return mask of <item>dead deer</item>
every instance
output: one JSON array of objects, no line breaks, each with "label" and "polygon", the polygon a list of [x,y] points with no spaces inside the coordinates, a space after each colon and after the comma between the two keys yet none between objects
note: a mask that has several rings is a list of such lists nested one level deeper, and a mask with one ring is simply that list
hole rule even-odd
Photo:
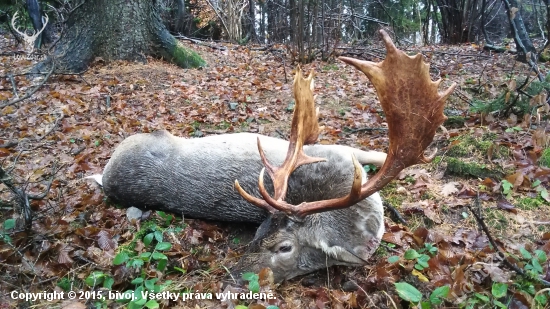
[{"label": "dead deer", "polygon": [[44,15],[43,22],[43,27],[39,31],[33,30],[32,34],[30,36],[26,34],[26,31],[22,31],[18,30],[16,25],[15,22],[16,21],[18,16],[18,12],[16,12],[13,16],[11,22],[12,28],[19,34],[23,37],[25,47],[25,51],[30,54],[34,51],[34,44],[39,35],[43,32],[46,27],[48,23],[49,19],[47,15]]},{"label": "dead deer", "polygon": [[[410,57],[395,47],[387,34],[381,31],[388,53],[386,59],[378,64],[349,58],[339,58],[365,73],[374,84],[386,115],[389,128],[390,144],[388,155],[378,152],[367,152],[349,147],[336,145],[312,145],[317,139],[319,130],[312,92],[313,76],[303,78],[299,69],[294,81],[295,109],[291,126],[290,142],[275,138],[249,133],[227,134],[195,139],[178,138],[165,131],[135,135],[125,139],[115,151],[105,168],[103,175],[91,176],[103,184],[106,195],[128,206],[165,210],[197,218],[230,221],[244,221],[261,223],[249,248],[232,272],[236,276],[245,271],[258,271],[266,267],[270,267],[277,282],[332,265],[363,265],[377,248],[384,231],[382,200],[377,192],[407,166],[431,161],[422,154],[432,140],[436,130],[446,118],[443,114],[444,102],[454,89],[454,85],[442,93],[437,90],[440,81],[432,82],[421,55]],[[384,165],[369,182],[360,164]]]}]

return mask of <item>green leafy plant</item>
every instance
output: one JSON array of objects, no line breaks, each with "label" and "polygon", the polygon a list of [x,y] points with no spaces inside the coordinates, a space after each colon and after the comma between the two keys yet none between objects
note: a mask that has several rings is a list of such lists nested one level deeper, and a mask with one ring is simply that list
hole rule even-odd
[{"label": "green leafy plant", "polygon": [[430,257],[436,254],[438,250],[433,244],[429,243],[425,243],[423,248],[419,250],[411,249],[407,250],[404,255],[404,258],[408,260],[416,260],[416,264],[415,264],[414,268],[420,271],[429,266],[428,263]]},{"label": "green leafy plant", "polygon": [[508,181],[504,179],[501,183],[502,189],[503,194],[505,194],[509,199],[511,196],[512,191],[513,187],[513,184]]},{"label": "green leafy plant", "polygon": [[[113,265],[120,265],[124,264],[128,268],[133,268],[137,270],[140,275],[130,282],[135,286],[133,290],[125,291],[117,301],[127,303],[127,308],[133,309],[138,308],[157,308],[160,306],[156,300],[147,298],[143,292],[160,293],[173,281],[168,280],[163,283],[159,283],[159,278],[148,278],[145,271],[139,271],[147,264],[148,269],[152,264],[157,270],[162,271],[166,269],[168,258],[163,252],[172,249],[172,244],[164,241],[163,231],[155,224],[149,224],[145,229],[145,233],[139,231],[138,236],[148,250],[139,254],[134,252],[128,248],[118,253],[113,260]],[[174,216],[160,212],[161,224],[169,225],[175,220]],[[181,231],[181,228],[165,229],[165,231]],[[186,270],[179,268],[175,269],[185,274]]]},{"label": "green leafy plant", "polygon": [[543,199],[547,201],[550,200],[549,194],[547,190],[544,186],[541,185],[541,181],[538,179],[534,182],[533,182],[532,186],[540,195]]},{"label": "green leafy plant", "polygon": [[108,289],[111,289],[113,284],[114,284],[114,279],[110,276],[100,271],[94,271],[85,279],[85,283],[89,286],[94,287],[101,286]]},{"label": "green leafy plant", "polygon": [[168,214],[162,211],[158,211],[156,212],[159,217],[163,219],[164,226],[168,227],[171,224],[175,221],[175,216],[171,214]]},{"label": "green leafy plant", "polygon": [[0,241],[4,241],[6,243],[11,243],[11,238],[8,233],[8,231],[14,228],[16,224],[16,220],[14,219],[8,219],[3,222],[2,227],[0,230]]},{"label": "green leafy plant", "polygon": [[363,169],[364,169],[366,173],[372,172],[376,172],[378,170],[377,166],[376,166],[372,164],[368,164],[364,166],[363,165]]},{"label": "green leafy plant", "polygon": [[504,131],[510,133],[519,132],[523,130],[521,127],[515,126],[513,127],[508,128]]},{"label": "green leafy plant", "polygon": [[480,293],[475,293],[465,301],[464,306],[465,309],[484,308],[498,308],[505,309],[509,307],[497,299],[503,299],[507,294],[508,288],[508,284],[495,282],[492,286],[490,296]]},{"label": "green leafy plant", "polygon": [[430,295],[427,300],[422,301],[423,296],[421,292],[417,290],[414,286],[406,282],[399,282],[394,284],[399,297],[406,301],[417,304],[420,303],[420,307],[424,309],[429,309],[433,308],[442,304],[444,299],[448,296],[450,290],[449,286],[444,286],[436,288]]},{"label": "green leafy plant", "polygon": [[259,293],[260,289],[259,279],[259,275],[252,272],[247,272],[242,274],[242,279],[249,282],[248,287],[251,292],[255,293]]}]

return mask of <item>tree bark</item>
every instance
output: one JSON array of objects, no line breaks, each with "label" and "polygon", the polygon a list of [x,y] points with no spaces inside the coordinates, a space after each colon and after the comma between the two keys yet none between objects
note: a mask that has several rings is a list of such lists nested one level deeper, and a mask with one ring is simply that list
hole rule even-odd
[{"label": "tree bark", "polygon": [[[524,24],[520,11],[520,7],[518,4],[517,0],[503,0],[505,6],[507,11],[512,31],[512,34],[517,47],[517,60],[522,62],[527,63],[533,59],[537,60],[536,59],[536,50],[533,45],[530,39]],[[528,53],[530,55],[528,58]]]},{"label": "tree bark", "polygon": [[543,0],[546,5],[546,12],[547,10],[546,17],[546,25],[547,38],[546,43],[541,52],[539,57],[541,61],[545,62],[550,61],[550,0]]},{"label": "tree bark", "polygon": [[37,69],[42,69],[54,62],[56,67],[56,72],[76,73],[85,70],[94,58],[99,57],[107,61],[122,59],[123,60],[146,61],[146,55],[162,58],[179,66],[187,68],[204,66],[206,62],[195,52],[184,48],[167,30],[161,20],[155,1],[147,0],[125,0],[121,1],[103,0],[87,0],[68,17],[66,28],[52,56],[39,65]]},{"label": "tree bark", "polygon": [[[33,27],[35,31],[40,31],[44,25],[43,24],[42,18],[44,15],[39,3],[38,0],[26,0],[27,11],[32,23]],[[52,39],[51,38],[51,30],[50,32],[51,27],[47,24],[46,27],[39,35],[35,41],[35,48],[39,49],[42,44],[46,44],[51,43]]]}]

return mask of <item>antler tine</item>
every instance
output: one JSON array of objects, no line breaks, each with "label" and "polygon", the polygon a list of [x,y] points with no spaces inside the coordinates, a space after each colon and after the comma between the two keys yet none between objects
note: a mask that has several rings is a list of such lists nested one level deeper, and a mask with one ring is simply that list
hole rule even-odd
[{"label": "antler tine", "polygon": [[[259,190],[264,200],[252,196],[242,189],[236,179],[235,186],[239,193],[248,201],[253,204],[272,212],[279,210],[291,214],[294,210],[294,206],[284,202],[287,190],[289,177],[293,171],[301,165],[324,161],[325,159],[306,156],[303,150],[303,145],[315,143],[318,137],[319,129],[317,118],[317,112],[314,105],[313,92],[314,84],[313,80],[314,74],[312,70],[307,78],[302,77],[301,68],[298,66],[294,81],[294,89],[295,105],[291,127],[289,146],[286,157],[283,163],[280,167],[273,166],[267,159],[261,145],[260,138],[258,138],[258,149],[263,163],[265,167],[260,173],[258,182]],[[266,168],[273,182],[274,190],[274,197],[271,197],[265,188],[263,180]]]},{"label": "antler tine", "polygon": [[287,213],[300,217],[319,212],[348,207],[378,191],[398,175],[401,170],[411,165],[432,161],[424,156],[424,151],[433,139],[436,130],[446,118],[443,114],[443,108],[445,101],[455,88],[455,83],[441,93],[437,91],[441,80],[433,82],[429,75],[429,66],[423,62],[422,56],[418,54],[412,57],[397,49],[386,32],[381,29],[380,33],[387,49],[387,55],[385,60],[379,63],[358,60],[353,58],[341,57],[339,59],[359,69],[370,79],[377,91],[378,96],[388,122],[390,143],[387,159],[378,173],[361,187],[361,166],[353,156],[354,178],[350,194],[346,196],[329,200],[306,202],[296,206],[280,202]]},{"label": "antler tine", "polygon": [[16,13],[12,16],[12,20],[11,23],[14,30],[19,34],[25,37],[27,37],[27,35],[19,30],[17,28],[15,24],[16,19],[17,21],[18,12],[14,12]]}]

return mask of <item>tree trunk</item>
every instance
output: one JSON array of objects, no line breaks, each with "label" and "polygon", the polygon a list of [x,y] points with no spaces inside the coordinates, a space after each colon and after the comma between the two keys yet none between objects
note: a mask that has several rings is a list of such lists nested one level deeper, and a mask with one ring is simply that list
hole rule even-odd
[{"label": "tree trunk", "polygon": [[52,56],[36,68],[41,69],[50,66],[53,61],[56,67],[56,72],[64,72],[71,73],[84,71],[94,58],[100,57],[107,61],[120,59],[124,60],[145,61],[145,55],[160,57],[181,67],[198,67],[206,65],[203,59],[195,52],[184,48],[167,30],[161,20],[155,1],[147,0],[125,0],[121,1],[103,0],[86,1],[71,14],[66,23],[66,29]]},{"label": "tree trunk", "polygon": [[[32,23],[33,27],[35,31],[39,31],[44,27],[42,19],[44,15],[39,3],[38,0],[26,0],[27,11]],[[52,42],[51,35],[51,22],[50,25],[46,25],[46,27],[39,35],[35,41],[35,48],[40,49],[42,44],[47,44]]]},{"label": "tree trunk", "polygon": [[550,0],[543,0],[546,5],[546,12],[547,10],[546,19],[546,24],[547,40],[545,45],[543,49],[540,54],[540,60],[544,62],[550,61]]},{"label": "tree trunk", "polygon": [[186,12],[184,0],[176,0],[177,9],[176,12],[175,31],[180,33],[183,32],[184,28],[184,20],[187,13]]},{"label": "tree trunk", "polygon": [[486,13],[487,4],[487,0],[482,0],[481,15],[480,27],[486,43],[488,45],[493,45],[493,43],[490,39],[489,35],[487,33],[486,27],[485,25],[486,21],[486,17],[487,11]]},{"label": "tree trunk", "polygon": [[257,41],[256,32],[255,28],[256,22],[255,4],[254,0],[249,0],[248,9],[249,7],[248,18],[249,22],[248,27],[248,33],[249,41]]},{"label": "tree trunk", "polygon": [[[517,47],[517,60],[522,62],[527,63],[532,59],[536,59],[536,50],[533,45],[530,39],[524,24],[520,11],[520,7],[518,4],[517,0],[503,0],[507,11],[510,22],[513,37]],[[528,57],[529,52],[530,56]]]}]

